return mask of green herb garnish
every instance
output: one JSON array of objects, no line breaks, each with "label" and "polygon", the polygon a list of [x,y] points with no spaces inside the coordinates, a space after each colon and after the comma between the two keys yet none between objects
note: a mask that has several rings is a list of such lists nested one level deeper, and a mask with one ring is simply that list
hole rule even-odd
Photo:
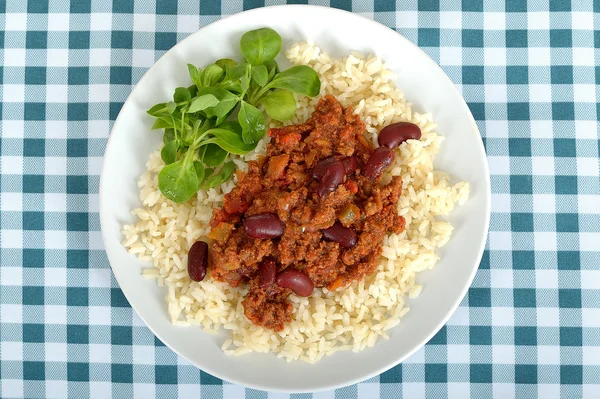
[{"label": "green herb garnish", "polygon": [[193,85],[189,87],[179,87],[175,90],[172,101],[155,105],[146,112],[156,119],[152,129],[164,129],[163,141],[165,145],[160,153],[165,165],[158,175],[159,190],[168,198],[176,202],[188,201],[200,188],[215,187],[228,180],[236,169],[233,161],[225,162],[229,154],[243,155],[254,149],[265,133],[265,119],[262,109],[273,119],[281,121],[289,120],[295,114],[296,104],[293,93],[314,97],[320,93],[320,81],[317,73],[309,66],[295,66],[281,72],[275,59],[281,50],[281,36],[271,28],[262,28],[244,33],[240,41],[240,48],[245,60],[239,63],[231,59],[220,59],[202,69],[188,63],[188,72]]}]

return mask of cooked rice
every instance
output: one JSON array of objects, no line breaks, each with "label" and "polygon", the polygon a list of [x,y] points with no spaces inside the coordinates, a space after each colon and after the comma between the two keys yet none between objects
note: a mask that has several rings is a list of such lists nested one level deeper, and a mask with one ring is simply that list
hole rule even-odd
[{"label": "cooked rice", "polygon": [[[172,322],[179,325],[201,325],[205,331],[230,330],[232,336],[223,343],[222,348],[227,354],[240,355],[252,352],[273,352],[289,361],[300,359],[311,363],[340,350],[360,351],[375,344],[379,337],[388,338],[390,331],[409,310],[405,298],[416,298],[424,287],[416,283],[417,272],[433,267],[439,258],[435,250],[448,242],[453,226],[438,217],[451,213],[456,203],[462,204],[468,198],[469,184],[465,182],[452,185],[446,173],[434,170],[433,161],[444,138],[436,134],[436,125],[429,114],[420,114],[414,111],[394,84],[394,75],[380,58],[355,52],[341,59],[332,59],[318,47],[304,43],[297,43],[288,50],[286,56],[294,64],[308,64],[321,76],[321,95],[332,94],[345,106],[353,106],[366,124],[369,138],[375,143],[377,132],[386,125],[400,121],[409,121],[421,126],[422,140],[406,142],[399,147],[399,155],[383,180],[388,181],[394,175],[402,175],[404,184],[397,211],[406,219],[406,231],[400,235],[390,235],[385,238],[380,266],[374,274],[346,288],[332,292],[317,288],[310,298],[289,296],[294,308],[294,319],[279,333],[254,325],[244,316],[242,302],[246,290],[207,278],[201,282],[192,282],[186,271],[188,249],[193,243],[207,234],[213,208],[222,206],[224,194],[230,191],[236,183],[235,178],[219,187],[199,191],[196,197],[183,204],[176,204],[162,196],[158,188],[157,175],[163,165],[159,150],[151,154],[145,171],[138,184],[143,207],[132,211],[138,218],[135,224],[123,226],[124,244],[133,254],[154,264],[143,272],[144,277],[156,279],[158,285],[167,287],[166,303]],[[296,116],[287,124],[304,122],[313,111],[319,98],[298,98]],[[242,169],[248,168],[246,162],[264,154],[266,144],[264,139],[252,153],[232,160]]]}]

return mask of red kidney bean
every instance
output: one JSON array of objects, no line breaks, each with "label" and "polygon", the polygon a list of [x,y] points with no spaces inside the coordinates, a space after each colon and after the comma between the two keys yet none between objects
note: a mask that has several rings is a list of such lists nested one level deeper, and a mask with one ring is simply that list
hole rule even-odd
[{"label": "red kidney bean", "polygon": [[243,223],[246,234],[251,237],[263,239],[280,237],[283,233],[285,226],[275,214],[266,213],[268,214],[262,214],[246,217]]},{"label": "red kidney bean", "polygon": [[351,228],[345,227],[339,222],[336,221],[331,227],[322,230],[322,234],[326,240],[336,242],[341,246],[347,248],[353,247],[357,242],[357,236],[355,232]]},{"label": "red kidney bean", "polygon": [[307,297],[312,294],[314,289],[314,285],[310,278],[304,273],[294,269],[287,269],[279,274],[276,279],[277,285],[283,288],[287,288],[291,289],[298,295],[303,297]]},{"label": "red kidney bean", "polygon": [[419,140],[421,137],[421,129],[416,125],[409,122],[400,122],[391,124],[383,128],[378,135],[378,142],[380,146],[384,146],[392,149],[398,146],[405,141],[410,139]]},{"label": "red kidney bean", "polygon": [[277,266],[275,261],[271,258],[267,258],[262,262],[260,270],[259,281],[259,286],[264,289],[268,288],[274,283],[277,271]]},{"label": "red kidney bean", "polygon": [[344,166],[346,175],[347,175],[355,171],[358,167],[358,161],[356,157],[352,156],[344,157],[341,161]]},{"label": "red kidney bean", "polygon": [[393,161],[395,156],[393,150],[387,147],[378,147],[372,152],[370,157],[365,166],[362,170],[363,175],[367,177],[372,179],[376,179],[386,167],[390,165]]},{"label": "red kidney bean", "polygon": [[188,253],[188,273],[191,279],[198,282],[203,280],[206,276],[208,265],[208,244],[203,241],[198,241],[193,244]]},{"label": "red kidney bean", "polygon": [[343,182],[345,174],[345,168],[341,161],[336,161],[328,166],[319,184],[318,189],[318,195],[322,197],[335,190],[336,187]]},{"label": "red kidney bean", "polygon": [[333,156],[322,160],[313,167],[312,172],[312,177],[317,180],[321,180],[326,171],[327,167],[329,166],[337,160]]}]

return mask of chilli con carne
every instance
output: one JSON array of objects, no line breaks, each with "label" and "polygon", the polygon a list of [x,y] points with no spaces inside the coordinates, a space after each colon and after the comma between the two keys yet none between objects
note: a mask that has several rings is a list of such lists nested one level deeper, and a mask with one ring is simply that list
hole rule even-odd
[{"label": "chilli con carne", "polygon": [[[393,177],[387,185],[381,185],[381,172],[395,160],[393,148],[407,139],[421,138],[417,126],[396,124],[385,127],[380,138],[380,147],[373,150],[364,136],[365,124],[348,108],[344,108],[333,96],[325,96],[318,104],[310,119],[302,124],[270,129],[266,156],[258,161],[248,162],[248,172],[238,171],[238,185],[224,197],[224,208],[214,210],[211,222],[210,244],[211,274],[214,279],[238,286],[243,283],[249,283],[249,290],[243,302],[245,316],[255,324],[280,332],[292,318],[292,307],[287,298],[292,292],[300,296],[311,296],[314,287],[325,287],[330,290],[345,286],[376,271],[386,233],[402,233],[406,222],[397,212],[397,201],[401,193],[402,181],[400,176]],[[197,264],[206,265],[207,252],[203,247],[195,249],[204,259]]]}]

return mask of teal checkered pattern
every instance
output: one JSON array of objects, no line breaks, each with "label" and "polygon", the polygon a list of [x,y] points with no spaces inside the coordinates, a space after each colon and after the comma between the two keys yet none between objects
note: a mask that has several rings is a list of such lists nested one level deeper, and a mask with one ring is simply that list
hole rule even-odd
[{"label": "teal checkered pattern", "polygon": [[443,397],[598,398],[600,394],[600,192],[599,163],[600,2],[596,0],[330,0],[317,0],[310,3],[346,9],[372,18],[408,37],[438,62],[465,96],[481,132],[490,164],[492,187],[492,216],[486,251],[472,286],[454,316],[427,345],[402,364],[377,377],[340,390],[312,395],[273,395],[226,383],[193,367],[160,343],[135,315],[112,276],[101,241],[98,208],[99,175],[108,134],[123,103],[140,77],[163,53],[199,27],[245,9],[274,4],[273,0],[0,0],[1,167],[0,197],[0,397],[110,397],[343,398],[439,398]]}]

